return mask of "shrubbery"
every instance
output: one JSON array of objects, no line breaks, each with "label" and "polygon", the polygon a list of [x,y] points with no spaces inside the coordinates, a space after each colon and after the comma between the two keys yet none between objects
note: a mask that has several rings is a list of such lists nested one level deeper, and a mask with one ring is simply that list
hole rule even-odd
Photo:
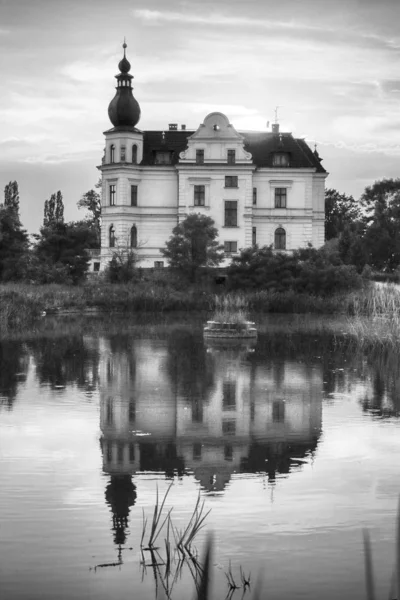
[{"label": "shrubbery", "polygon": [[318,250],[311,247],[301,249],[289,255],[284,253],[277,253],[267,246],[261,247],[255,246],[243,250],[239,256],[233,259],[232,263],[228,269],[228,287],[233,290],[267,290],[280,293],[290,291],[315,295],[325,295],[343,291],[347,291],[361,286],[362,279],[353,265],[343,265],[336,251],[328,251],[323,248]]}]

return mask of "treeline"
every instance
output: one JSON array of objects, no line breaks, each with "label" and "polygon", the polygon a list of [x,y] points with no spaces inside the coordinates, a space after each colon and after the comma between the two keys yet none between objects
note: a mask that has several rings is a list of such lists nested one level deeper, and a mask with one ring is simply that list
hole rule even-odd
[{"label": "treeline", "polygon": [[100,247],[100,194],[94,190],[87,191],[78,202],[78,207],[87,210],[87,217],[79,221],[65,222],[63,198],[60,191],[53,194],[44,203],[44,211],[43,224],[38,235],[34,234],[31,240],[20,219],[20,199],[17,181],[12,181],[4,187],[4,203],[0,205],[0,282],[9,282],[22,281],[36,283],[66,283],[77,284],[84,280],[88,269],[89,249]]},{"label": "treeline", "polygon": [[[231,289],[265,290],[325,295],[354,288],[361,284],[362,278],[381,277],[400,279],[400,179],[383,179],[366,188],[359,201],[333,189],[326,189],[325,202],[326,215],[325,228],[326,244],[318,250],[311,247],[300,249],[290,254],[275,251],[272,247],[253,246],[242,250],[232,258],[225,287]],[[31,240],[21,224],[19,210],[20,201],[17,181],[5,185],[4,203],[0,205],[0,282],[19,281],[42,283],[78,284],[86,278],[90,248],[100,248],[100,224],[101,210],[100,193],[94,189],[83,195],[76,205],[87,211],[87,216],[79,221],[65,222],[63,199],[60,190],[44,202],[43,225]],[[210,217],[194,213],[176,226],[161,252],[170,266],[168,273],[171,282],[176,280],[176,274],[184,281],[195,284],[210,269],[219,266],[226,255],[218,240],[218,230]],[[126,283],[141,277],[138,248],[116,247],[106,275],[108,281],[114,283]]]}]

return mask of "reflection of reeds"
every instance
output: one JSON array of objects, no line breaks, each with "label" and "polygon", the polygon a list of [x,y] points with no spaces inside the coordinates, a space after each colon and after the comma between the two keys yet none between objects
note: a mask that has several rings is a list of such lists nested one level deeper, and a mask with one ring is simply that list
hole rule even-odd
[{"label": "reflection of reeds", "polygon": [[[368,530],[363,531],[364,544],[365,566],[365,572],[367,596],[367,600],[376,600],[375,585],[373,568],[372,553]],[[388,599],[393,600],[400,598],[400,497],[399,499],[397,521],[396,543],[395,564],[392,578],[390,584],[390,589]],[[397,588],[397,596],[396,593],[396,586]]]}]

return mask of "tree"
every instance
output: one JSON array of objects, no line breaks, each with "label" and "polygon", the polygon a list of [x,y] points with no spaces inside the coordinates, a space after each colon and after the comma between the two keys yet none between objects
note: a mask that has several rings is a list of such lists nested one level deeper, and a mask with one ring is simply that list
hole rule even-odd
[{"label": "tree", "polygon": [[325,239],[329,240],[337,237],[344,231],[345,227],[356,228],[360,228],[362,221],[362,215],[360,207],[353,197],[345,194],[340,194],[337,190],[330,188],[325,191]]},{"label": "tree", "polygon": [[26,260],[29,247],[29,241],[27,232],[22,227],[19,215],[19,194],[17,181],[13,181],[5,186],[4,195],[4,204],[0,206],[0,281],[7,281],[22,279],[25,275],[26,269]]},{"label": "tree", "polygon": [[197,213],[193,213],[188,216],[172,230],[172,234],[165,247],[161,252],[165,258],[169,261],[170,266],[177,269],[189,277],[191,281],[195,281],[199,269],[203,267],[213,267],[218,266],[224,257],[223,248],[217,243],[218,231],[214,225],[214,221],[210,217]]},{"label": "tree", "polygon": [[377,270],[392,271],[400,264],[400,179],[385,179],[375,182],[372,186],[368,186],[361,197],[361,204],[365,213],[366,227],[364,237],[364,241],[368,256],[368,263]]},{"label": "tree", "polygon": [[46,200],[44,206],[44,214],[43,227],[52,227],[58,224],[64,223],[64,211],[63,198],[60,190],[56,194],[52,194],[49,200]]},{"label": "tree", "polygon": [[89,231],[85,222],[55,223],[49,227],[41,227],[40,235],[36,236],[37,242],[34,252],[34,258],[32,262],[31,273],[32,278],[42,283],[69,283],[78,284],[85,276],[88,268],[89,254],[87,250]]},{"label": "tree", "polygon": [[140,259],[137,253],[133,248],[117,248],[114,252],[106,271],[106,277],[109,282],[114,283],[127,283],[137,278],[138,274],[137,265]]},{"label": "tree", "polygon": [[[101,212],[101,194],[92,189],[85,193],[77,203],[78,208],[87,210],[89,214],[87,221],[94,234],[94,238],[93,242],[95,245],[89,247],[99,248],[101,244],[101,230],[100,226]],[[101,180],[94,186],[97,188],[101,188]]]}]

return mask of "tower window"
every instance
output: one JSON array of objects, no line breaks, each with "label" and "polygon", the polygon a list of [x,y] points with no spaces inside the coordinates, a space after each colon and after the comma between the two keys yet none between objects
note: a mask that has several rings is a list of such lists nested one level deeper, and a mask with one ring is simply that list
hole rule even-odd
[{"label": "tower window", "polygon": [[136,207],[137,205],[138,190],[138,186],[136,185],[131,185],[131,206]]},{"label": "tower window", "polygon": [[225,201],[225,227],[237,227],[237,201]]},{"label": "tower window", "polygon": [[196,152],[196,164],[204,164],[204,149],[197,149]]},{"label": "tower window", "polygon": [[135,143],[132,147],[132,162],[133,164],[137,164],[137,146]]},{"label": "tower window", "polygon": [[256,245],[257,241],[256,231],[256,227],[252,227],[252,245]]},{"label": "tower window", "polygon": [[274,241],[275,249],[278,250],[285,250],[286,248],[286,233],[284,229],[283,228],[279,228],[275,230]]},{"label": "tower window", "polygon": [[287,198],[287,189],[285,188],[275,188],[275,208],[286,208]]},{"label": "tower window", "polygon": [[225,187],[228,188],[237,188],[238,186],[238,176],[225,176]]},{"label": "tower window", "polygon": [[205,204],[205,186],[203,185],[195,185],[194,188],[194,205],[197,206],[204,206]]},{"label": "tower window", "polygon": [[253,192],[252,201],[253,205],[256,205],[257,203],[257,188],[253,187]]},{"label": "tower window", "polygon": [[232,165],[236,163],[236,151],[231,149],[227,151],[227,164]]},{"label": "tower window", "polygon": [[109,187],[109,192],[110,206],[114,206],[115,205],[116,195],[116,186],[115,184],[111,184]]},{"label": "tower window", "polygon": [[131,248],[136,248],[137,246],[137,229],[135,225],[133,226],[132,227],[130,233],[130,244]]},{"label": "tower window", "polygon": [[113,225],[111,225],[109,231],[109,247],[111,248],[115,247],[115,230]]},{"label": "tower window", "polygon": [[112,144],[110,147],[110,163],[114,163],[115,161],[115,146]]}]

